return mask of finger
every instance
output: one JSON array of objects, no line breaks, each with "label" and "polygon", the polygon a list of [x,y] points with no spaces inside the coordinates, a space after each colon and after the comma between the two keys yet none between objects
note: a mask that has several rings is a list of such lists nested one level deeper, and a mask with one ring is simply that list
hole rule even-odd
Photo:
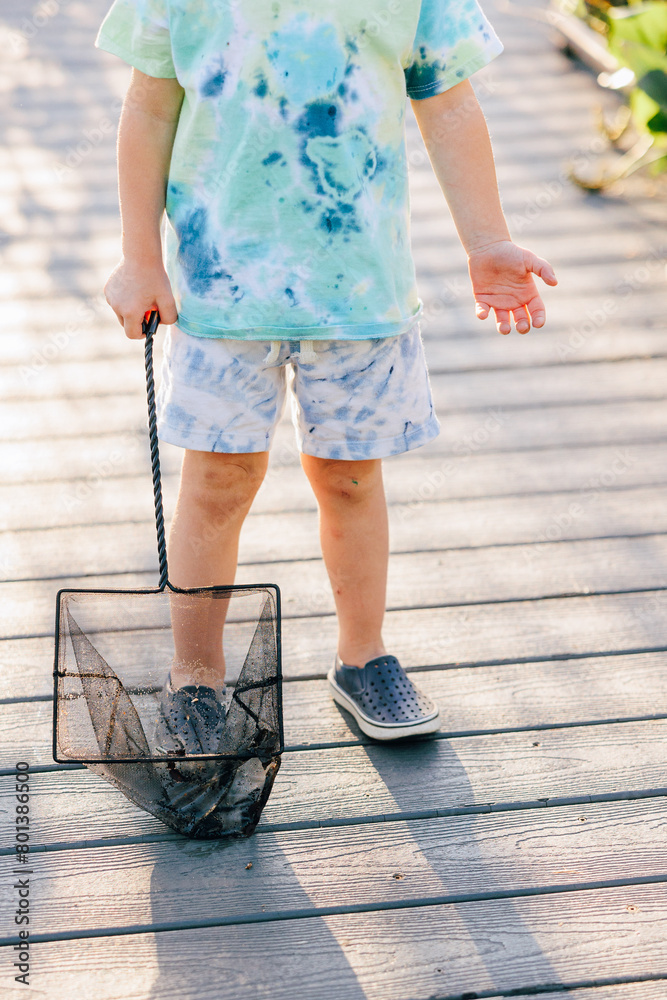
[{"label": "finger", "polygon": [[143,335],[143,321],[144,315],[143,313],[139,314],[131,313],[124,316],[124,328],[126,337],[130,339],[142,339]]},{"label": "finger", "polygon": [[517,331],[521,334],[527,333],[530,328],[531,322],[526,308],[522,306],[513,310],[512,311],[515,324]]},{"label": "finger", "polygon": [[476,314],[478,319],[483,320],[487,318],[489,314],[490,310],[489,305],[478,301],[475,304],[475,308]]},{"label": "finger", "polygon": [[554,287],[558,282],[553,268],[549,262],[531,253],[528,261],[526,261],[529,270],[537,275],[547,284]]},{"label": "finger", "polygon": [[115,315],[117,320],[121,326],[124,326],[124,319],[123,315],[112,306],[111,307]]},{"label": "finger", "polygon": [[544,304],[540,296],[535,296],[527,305],[531,320],[534,328],[539,328],[543,327],[546,321],[546,312]]},{"label": "finger", "polygon": [[177,321],[178,315],[174,298],[171,294],[165,294],[158,297],[157,302],[157,308],[160,314],[160,320],[162,324],[171,325]]},{"label": "finger", "polygon": [[107,292],[106,287],[104,292],[106,301],[114,313],[120,325],[124,325],[124,321],[122,313],[116,308],[110,296]]},{"label": "finger", "polygon": [[501,334],[506,335],[511,332],[511,327],[509,310],[494,309],[497,329]]}]

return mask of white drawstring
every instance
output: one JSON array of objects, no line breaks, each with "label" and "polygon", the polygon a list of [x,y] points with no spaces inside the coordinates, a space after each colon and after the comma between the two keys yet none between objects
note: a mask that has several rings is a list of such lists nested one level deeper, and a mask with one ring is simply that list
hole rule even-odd
[{"label": "white drawstring", "polygon": [[314,342],[311,340],[303,340],[299,342],[299,359],[304,363],[311,364],[317,362],[317,355],[314,349]]},{"label": "white drawstring", "polygon": [[[299,349],[298,356],[300,361],[307,364],[316,363],[318,359],[314,347],[314,341],[310,340],[301,340],[299,343]],[[282,341],[271,341],[270,349],[265,358],[264,363],[266,366],[274,364],[278,359],[280,352]]]},{"label": "white drawstring", "polygon": [[280,351],[281,345],[281,341],[271,341],[270,349],[265,359],[264,364],[269,365],[274,364],[278,359]]}]

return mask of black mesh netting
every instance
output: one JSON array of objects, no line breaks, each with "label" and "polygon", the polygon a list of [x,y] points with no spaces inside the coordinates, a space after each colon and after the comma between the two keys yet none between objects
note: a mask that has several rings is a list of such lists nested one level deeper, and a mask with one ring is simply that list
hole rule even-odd
[{"label": "black mesh netting", "polygon": [[[244,836],[253,832],[273,784],[283,750],[278,589],[265,585],[254,587],[209,588],[195,591],[68,591],[58,594],[58,626],[56,643],[54,757],[59,761],[79,761],[114,784],[128,798],[179,832],[197,838]],[[198,664],[205,663],[216,643],[224,645],[225,682],[212,687],[202,681],[178,687],[169,684],[171,663],[191,664],[195,681]]]}]

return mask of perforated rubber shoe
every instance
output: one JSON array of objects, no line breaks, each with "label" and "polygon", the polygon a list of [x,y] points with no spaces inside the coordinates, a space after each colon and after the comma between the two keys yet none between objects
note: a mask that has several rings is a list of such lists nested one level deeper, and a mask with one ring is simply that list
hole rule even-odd
[{"label": "perforated rubber shoe", "polygon": [[212,688],[202,685],[189,685],[174,689],[169,676],[163,688],[155,734],[157,751],[182,755],[216,754],[226,717],[226,707],[224,703],[224,691],[220,696]]},{"label": "perforated rubber shoe", "polygon": [[363,668],[343,665],[337,656],[328,678],[332,695],[337,704],[354,716],[360,729],[367,735],[375,739],[385,741],[432,733],[439,729],[439,710],[428,697],[418,690],[401,666],[397,658],[390,655],[383,655],[368,661]]}]

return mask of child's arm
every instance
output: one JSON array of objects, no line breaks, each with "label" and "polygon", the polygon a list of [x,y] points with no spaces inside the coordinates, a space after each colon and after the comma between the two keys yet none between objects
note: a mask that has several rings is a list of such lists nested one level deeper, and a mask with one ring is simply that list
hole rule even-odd
[{"label": "child's arm", "polygon": [[511,240],[500,202],[491,145],[485,119],[469,81],[464,81],[441,94],[411,103],[436,175],[447,201],[463,245],[466,250],[478,318],[483,319],[494,309],[498,331],[506,335],[511,329],[510,312],[519,333],[526,333],[531,326],[542,327],[545,321],[544,305],[537,291],[532,275],[537,274],[549,285],[558,284],[551,265],[528,250],[516,246]]},{"label": "child's arm", "polygon": [[118,163],[119,193],[122,227],[122,259],[105,285],[105,295],[129,338],[136,339],[142,337],[142,320],[148,309],[157,308],[164,324],[176,322],[177,312],[169,281],[163,266],[160,227],[165,205],[166,189],[171,153],[184,92],[177,80],[148,77],[134,68],[120,119],[118,142]]}]

